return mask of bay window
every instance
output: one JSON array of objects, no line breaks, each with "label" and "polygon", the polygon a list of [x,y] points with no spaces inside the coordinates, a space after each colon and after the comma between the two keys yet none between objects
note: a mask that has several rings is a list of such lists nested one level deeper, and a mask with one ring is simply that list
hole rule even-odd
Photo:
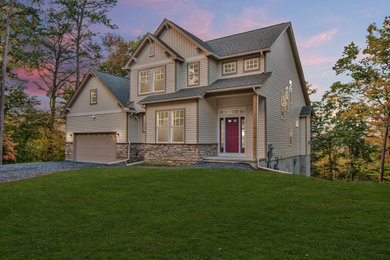
[{"label": "bay window", "polygon": [[157,112],[156,117],[156,141],[159,143],[184,143],[184,135],[185,129],[184,125],[185,119],[185,114],[184,110],[173,110],[171,111],[167,111]]},{"label": "bay window", "polygon": [[144,94],[157,92],[161,92],[165,91],[165,67],[160,67],[156,68],[146,70],[140,71],[139,72],[138,78],[139,84],[139,94]]}]

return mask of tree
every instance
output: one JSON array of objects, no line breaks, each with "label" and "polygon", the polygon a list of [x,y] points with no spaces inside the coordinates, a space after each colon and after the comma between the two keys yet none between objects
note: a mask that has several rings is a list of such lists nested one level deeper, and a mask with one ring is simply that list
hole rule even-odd
[{"label": "tree", "polygon": [[56,116],[56,102],[62,91],[69,82],[74,73],[72,63],[74,51],[74,45],[70,38],[72,27],[64,12],[59,12],[53,9],[49,9],[47,12],[46,25],[39,39],[38,47],[41,55],[39,64],[37,64],[37,69],[40,79],[43,83],[43,85],[39,82],[34,82],[38,87],[40,89],[45,91],[50,100],[50,119],[49,124],[53,130]]},{"label": "tree", "polygon": [[368,33],[366,40],[367,46],[362,50],[363,58],[359,59],[360,49],[353,42],[344,48],[342,58],[338,60],[336,64],[333,68],[337,74],[346,74],[352,78],[352,82],[345,85],[341,84],[332,91],[341,95],[348,95],[359,101],[359,107],[365,107],[370,115],[369,125],[374,128],[376,132],[382,135],[380,172],[379,177],[379,182],[383,182],[385,157],[390,123],[390,28],[390,17],[385,17],[382,28],[377,27],[375,23],[371,24],[367,29]]},{"label": "tree", "polygon": [[[2,148],[3,144],[4,120],[4,109],[6,80],[6,74],[11,72],[12,65],[20,65],[29,61],[33,57],[33,53],[23,48],[28,44],[30,39],[35,37],[39,33],[38,26],[40,21],[38,9],[35,7],[35,3],[39,5],[40,1],[36,0],[29,1],[25,4],[20,1],[11,0],[9,1],[0,1],[1,10],[0,13],[1,18],[2,34],[1,53],[2,51],[1,70],[1,78],[0,83],[1,87],[0,100],[0,148]],[[3,155],[2,154],[2,149],[0,149],[0,164],[2,164]],[[13,62],[9,63],[8,61],[9,57]]]},{"label": "tree", "polygon": [[144,36],[138,36],[136,41],[131,40],[126,42],[121,36],[111,33],[107,33],[102,39],[103,45],[109,53],[106,60],[100,65],[99,69],[103,71],[123,76],[127,76],[128,72],[122,69],[128,60],[130,55],[133,53],[141,42]]},{"label": "tree", "polygon": [[[74,32],[73,39],[75,43],[76,53],[75,51],[76,65],[76,90],[79,86],[80,82],[81,61],[82,55],[88,59],[92,58],[88,54],[94,49],[96,52],[97,45],[93,43],[93,37],[98,35],[90,29],[91,25],[102,24],[113,29],[117,28],[116,25],[111,24],[111,20],[107,16],[108,11],[117,4],[117,0],[54,0],[51,2],[59,6],[60,8],[67,13],[68,18],[72,21]],[[90,63],[86,65],[90,68]],[[87,51],[83,51],[83,49],[87,49]]]}]

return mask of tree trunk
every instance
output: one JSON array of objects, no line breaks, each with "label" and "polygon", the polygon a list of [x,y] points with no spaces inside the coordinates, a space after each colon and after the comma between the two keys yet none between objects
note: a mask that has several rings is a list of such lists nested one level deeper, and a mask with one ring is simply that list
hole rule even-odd
[{"label": "tree trunk", "polygon": [[1,84],[0,105],[0,165],[2,164],[3,160],[3,143],[4,123],[4,118],[5,88],[6,68],[8,51],[9,37],[9,33],[12,16],[13,9],[13,5],[14,1],[10,0],[9,12],[8,13],[5,31],[3,46],[3,54],[1,68]]},{"label": "tree trunk", "polygon": [[76,46],[76,90],[78,89],[80,82],[80,53],[81,37],[84,14],[85,6],[87,2],[87,0],[84,0],[81,9],[79,13],[79,17],[80,16],[77,22],[77,27]]},{"label": "tree trunk", "polygon": [[381,183],[383,182],[384,172],[384,168],[385,160],[386,150],[388,135],[388,126],[386,126],[383,140],[382,149],[381,158],[380,169],[379,182]]}]

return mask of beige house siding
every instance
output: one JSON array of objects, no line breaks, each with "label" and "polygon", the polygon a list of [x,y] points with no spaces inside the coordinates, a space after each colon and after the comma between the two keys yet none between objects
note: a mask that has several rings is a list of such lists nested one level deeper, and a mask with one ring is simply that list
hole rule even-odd
[{"label": "beige house siding", "polygon": [[218,62],[215,60],[211,58],[208,59],[209,71],[209,84],[211,84],[216,80],[217,80],[218,75],[217,71],[218,67],[217,69]]},{"label": "beige house siding", "polygon": [[133,117],[129,117],[128,120],[128,133],[130,141],[130,143],[144,143],[145,141],[145,133],[142,132],[142,118],[140,117],[139,116],[138,120]]},{"label": "beige house siding", "polygon": [[[233,77],[249,75],[261,73],[265,71],[264,64],[264,57],[261,57],[259,53],[258,55],[254,55],[237,58],[220,61],[216,64],[216,74],[215,74],[217,79],[224,78],[229,78]],[[251,71],[244,71],[244,60],[250,58],[256,58],[254,57],[258,57],[260,62],[260,68],[259,70]],[[223,63],[231,62],[234,61],[237,63],[237,73],[233,74],[225,75],[223,75]]]},{"label": "beige house siding", "polygon": [[[137,110],[144,111],[143,107],[138,104],[137,102],[148,96],[154,94],[140,95],[138,93],[138,72],[145,69],[157,67],[161,66],[165,66],[165,92],[163,93],[168,93],[175,92],[176,79],[175,78],[175,61],[170,59],[163,59],[160,63],[156,64],[147,64],[151,66],[145,66],[135,65],[131,66],[130,79],[131,79],[130,88],[130,101],[133,101]],[[158,94],[162,94],[160,91],[157,95]]]},{"label": "beige house siding", "polygon": [[210,99],[199,99],[199,116],[198,120],[199,130],[199,144],[213,144],[218,143],[218,119],[217,100],[215,97]]},{"label": "beige house siding", "polygon": [[189,58],[190,57],[198,56],[199,54],[196,49],[196,45],[193,43],[179,32],[174,29],[165,29],[159,37],[164,42],[179,54],[185,59]]},{"label": "beige house siding", "polygon": [[[191,87],[195,87],[204,86],[208,85],[208,76],[209,78],[208,71],[208,60],[206,56],[197,56],[186,60],[182,63],[177,62],[177,72],[178,70],[177,77],[177,90],[184,88]],[[199,81],[199,85],[192,86],[188,86],[188,64],[192,64],[190,63],[199,63],[199,75],[200,79]]]},{"label": "beige house siding", "polygon": [[146,114],[147,125],[146,128],[146,143],[156,143],[156,111],[166,111],[178,109],[185,109],[185,144],[197,144],[197,100],[191,100],[189,101],[185,101],[173,102],[157,104],[151,104],[147,105]]},{"label": "beige house siding", "polygon": [[[260,88],[260,95],[266,97],[267,137],[267,144],[274,144],[274,153],[276,157],[283,158],[294,156],[300,153],[300,136],[299,127],[296,127],[296,120],[299,120],[299,116],[302,106],[306,106],[292,51],[289,41],[288,34],[285,32],[274,44],[271,48],[271,52],[266,54],[267,71],[271,71],[272,75],[268,80],[264,86]],[[286,113],[285,120],[281,119],[281,95],[288,83],[291,79],[293,85],[292,104],[289,104],[289,112]],[[293,128],[293,144],[289,146],[289,129]]]},{"label": "beige house siding", "polygon": [[266,158],[267,153],[266,132],[266,124],[267,126],[266,119],[266,99],[262,97],[259,97],[258,112],[258,117],[257,138],[257,157],[260,158]]},{"label": "beige house siding", "polygon": [[[118,102],[114,95],[108,90],[106,86],[104,86],[98,78],[92,76],[86,84],[71,107],[71,113],[68,112],[68,115],[83,113],[94,112],[111,111],[120,109],[120,106],[116,103]],[[90,90],[97,89],[97,104],[90,105]]]},{"label": "beige house siding", "polygon": [[[67,115],[67,129],[66,142],[73,142],[74,133],[97,133],[112,132],[119,133],[119,136],[117,136],[117,143],[127,143],[126,126],[126,112],[121,112],[117,113],[113,113],[79,116],[75,116]],[[72,134],[72,136],[69,135]]]},{"label": "beige house siding", "polygon": [[246,137],[245,156],[248,158],[252,158],[253,154],[253,100],[252,102],[253,96],[251,95],[234,95],[236,96],[225,97],[217,99],[217,106],[218,110],[222,108],[229,108],[244,107],[246,111]]}]

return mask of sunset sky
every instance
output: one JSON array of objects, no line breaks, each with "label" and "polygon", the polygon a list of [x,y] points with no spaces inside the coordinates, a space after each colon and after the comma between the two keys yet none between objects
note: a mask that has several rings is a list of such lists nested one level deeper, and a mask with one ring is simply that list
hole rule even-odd
[{"label": "sunset sky", "polygon": [[[335,62],[341,56],[344,46],[353,41],[360,46],[364,46],[367,26],[374,22],[381,25],[385,16],[390,14],[390,0],[361,1],[331,0],[326,1],[304,0],[289,1],[285,0],[242,0],[238,1],[228,0],[221,1],[213,0],[119,0],[117,5],[110,13],[111,20],[120,28],[115,32],[121,35],[127,40],[131,40],[147,32],[154,32],[164,18],[168,18],[202,39],[207,40],[227,35],[246,31],[287,21],[291,21],[295,35],[306,80],[318,88],[318,92],[311,100],[319,100],[324,92],[334,81],[346,79],[337,75],[331,70]],[[30,82],[29,93],[36,95],[42,95]],[[97,30],[104,33],[109,30],[99,25]],[[31,80],[34,76],[25,78]],[[39,98],[45,102],[44,97]]]}]

